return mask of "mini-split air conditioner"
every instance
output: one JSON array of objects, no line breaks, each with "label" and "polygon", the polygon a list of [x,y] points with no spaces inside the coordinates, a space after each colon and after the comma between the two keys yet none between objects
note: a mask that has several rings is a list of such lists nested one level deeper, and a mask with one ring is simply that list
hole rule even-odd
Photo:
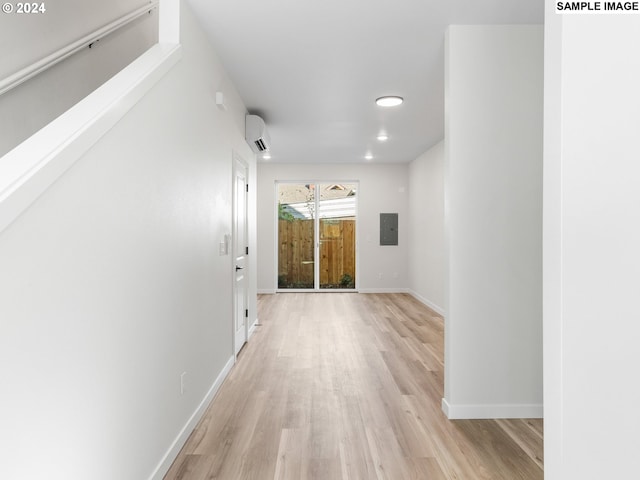
[{"label": "mini-split air conditioner", "polygon": [[266,129],[265,123],[262,118],[256,115],[247,115],[245,123],[245,139],[255,153],[259,153],[267,151],[270,149],[270,137]]}]

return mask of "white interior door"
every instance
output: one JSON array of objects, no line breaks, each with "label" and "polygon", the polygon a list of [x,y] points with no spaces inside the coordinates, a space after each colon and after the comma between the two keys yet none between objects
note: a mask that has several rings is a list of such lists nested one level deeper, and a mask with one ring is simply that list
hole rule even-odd
[{"label": "white interior door", "polygon": [[234,157],[233,180],[234,191],[233,236],[234,282],[234,346],[236,355],[248,339],[248,312],[247,308],[248,292],[247,269],[248,238],[247,233],[247,168],[239,159]]}]

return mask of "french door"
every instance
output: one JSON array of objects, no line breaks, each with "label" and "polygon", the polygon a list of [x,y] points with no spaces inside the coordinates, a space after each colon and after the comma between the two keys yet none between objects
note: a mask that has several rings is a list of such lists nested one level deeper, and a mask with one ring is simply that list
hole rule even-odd
[{"label": "french door", "polygon": [[278,236],[277,247],[278,276],[277,280],[278,290],[356,290],[356,240],[357,182],[294,183],[278,182],[277,187]]}]

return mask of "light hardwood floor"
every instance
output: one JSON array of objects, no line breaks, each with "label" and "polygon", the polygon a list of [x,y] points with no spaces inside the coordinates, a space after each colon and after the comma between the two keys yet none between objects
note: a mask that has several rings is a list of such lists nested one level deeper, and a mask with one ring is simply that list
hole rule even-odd
[{"label": "light hardwood floor", "polygon": [[306,293],[287,293],[259,297],[259,318],[262,325],[241,353],[237,363],[165,478],[190,480],[345,479],[433,480],[456,479],[542,479],[542,420],[481,420],[449,421],[440,409],[443,392],[443,319],[407,294]]}]

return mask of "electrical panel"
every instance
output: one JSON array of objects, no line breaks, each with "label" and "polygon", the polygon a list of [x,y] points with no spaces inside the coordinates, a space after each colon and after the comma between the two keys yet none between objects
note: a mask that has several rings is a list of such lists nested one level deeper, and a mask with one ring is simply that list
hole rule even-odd
[{"label": "electrical panel", "polygon": [[380,245],[398,245],[398,213],[380,213]]}]

